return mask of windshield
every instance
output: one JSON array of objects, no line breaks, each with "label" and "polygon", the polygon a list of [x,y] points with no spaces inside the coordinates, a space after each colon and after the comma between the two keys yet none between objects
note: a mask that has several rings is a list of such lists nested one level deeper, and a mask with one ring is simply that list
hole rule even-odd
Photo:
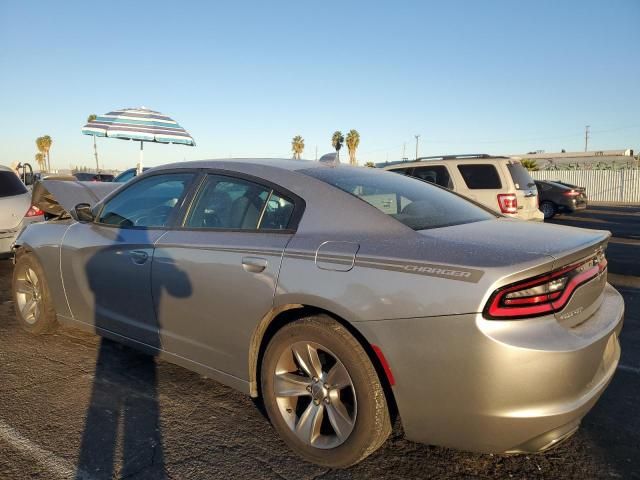
[{"label": "windshield", "polygon": [[421,230],[481,221],[495,218],[496,216],[483,208],[455,194],[421,180],[372,168],[338,168],[317,168],[300,170],[305,174],[320,180],[357,197],[396,219],[414,230]]},{"label": "windshield", "polygon": [[20,195],[28,192],[25,186],[16,174],[10,171],[0,171],[0,197],[6,197]]},{"label": "windshield", "polygon": [[528,171],[528,170],[519,163],[509,163],[507,166],[513,180],[516,190],[528,190],[535,187],[535,183]]}]

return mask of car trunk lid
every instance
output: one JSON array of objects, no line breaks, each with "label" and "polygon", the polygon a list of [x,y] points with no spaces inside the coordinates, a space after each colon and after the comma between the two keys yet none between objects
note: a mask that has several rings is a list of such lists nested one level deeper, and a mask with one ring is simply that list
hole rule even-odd
[{"label": "car trunk lid", "polygon": [[[604,252],[610,235],[608,231],[593,230],[521,221],[504,218],[493,221],[487,221],[436,229],[419,231],[427,238],[437,239],[439,243],[448,245],[448,257],[456,264],[483,269],[490,282],[485,284],[491,293],[500,288],[538,276],[554,272],[578,264],[583,264],[580,268],[585,271],[604,261]],[[558,321],[569,328],[583,322],[598,308],[606,282],[606,268],[602,273],[578,286],[562,309],[554,313]],[[594,260],[589,264],[586,260]]]}]

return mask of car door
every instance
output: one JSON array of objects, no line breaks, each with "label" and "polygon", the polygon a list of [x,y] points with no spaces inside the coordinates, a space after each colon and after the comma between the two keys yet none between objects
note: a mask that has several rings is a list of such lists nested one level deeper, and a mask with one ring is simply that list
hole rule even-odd
[{"label": "car door", "polygon": [[100,329],[156,348],[160,347],[154,306],[151,290],[151,271],[154,243],[163,235],[182,203],[195,173],[159,173],[132,183],[107,200],[93,223],[74,223],[66,232],[61,253],[61,267],[64,286],[72,315],[78,321],[90,324]]},{"label": "car door", "polygon": [[[158,299],[158,319],[163,350],[244,380],[248,378],[248,350],[251,336],[259,321],[271,309],[283,252],[292,235],[294,212],[300,205],[293,195],[281,191],[278,187],[262,183],[258,180],[217,174],[206,174],[183,222],[183,228],[170,231],[157,242],[153,261],[152,278],[154,297]],[[185,272],[191,283],[191,293],[187,296],[166,295],[164,291],[172,286],[175,269]]]}]

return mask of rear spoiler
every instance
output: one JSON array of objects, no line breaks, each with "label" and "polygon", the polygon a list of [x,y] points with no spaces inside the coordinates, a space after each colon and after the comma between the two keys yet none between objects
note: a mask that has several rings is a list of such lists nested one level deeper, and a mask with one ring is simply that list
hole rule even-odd
[{"label": "rear spoiler", "polygon": [[118,183],[102,182],[81,182],[72,176],[47,176],[49,177],[35,183],[32,193],[32,204],[43,211],[49,218],[53,217],[68,218],[71,211],[80,203],[87,203],[92,207],[104,198],[110,193],[121,186],[123,184]]}]

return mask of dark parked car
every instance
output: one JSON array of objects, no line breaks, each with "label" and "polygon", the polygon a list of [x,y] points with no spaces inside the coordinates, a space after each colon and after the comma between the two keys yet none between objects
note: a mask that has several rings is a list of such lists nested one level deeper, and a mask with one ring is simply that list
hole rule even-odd
[{"label": "dark parked car", "polygon": [[107,182],[111,182],[114,181],[114,175],[110,174],[102,173],[80,172],[77,172],[73,174],[79,181]]},{"label": "dark parked car", "polygon": [[536,180],[535,182],[538,189],[540,202],[540,210],[543,212],[545,220],[550,219],[558,213],[572,213],[577,210],[587,209],[587,197],[585,188],[563,183],[558,181]]}]

